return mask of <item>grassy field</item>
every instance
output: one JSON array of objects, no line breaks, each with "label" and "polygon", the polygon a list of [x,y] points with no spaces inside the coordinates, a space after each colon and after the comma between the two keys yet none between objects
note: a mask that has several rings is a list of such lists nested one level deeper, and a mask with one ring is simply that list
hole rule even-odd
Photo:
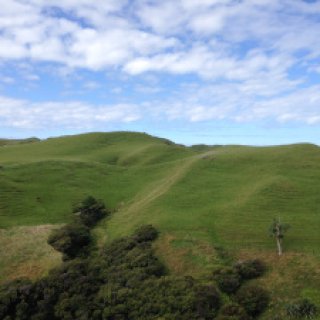
[{"label": "grassy field", "polygon": [[[38,227],[70,222],[72,204],[80,200],[86,195],[92,195],[105,201],[114,211],[111,217],[105,220],[96,228],[95,234],[99,244],[130,233],[140,224],[153,223],[162,233],[156,244],[157,251],[172,273],[193,275],[199,277],[206,276],[222,260],[218,258],[221,247],[235,259],[258,256],[270,265],[269,273],[262,279],[272,292],[276,308],[289,298],[308,297],[320,305],[320,231],[320,147],[308,144],[268,147],[250,147],[242,146],[184,147],[165,140],[138,133],[117,132],[112,133],[96,133],[50,139],[42,141],[28,140],[23,143],[3,143],[0,147],[0,223],[2,243],[19,242],[19,235],[30,238],[27,246],[36,248],[34,253],[21,260],[18,256],[25,249],[6,246],[7,257],[0,265],[0,277],[10,278],[28,263],[32,265],[39,259],[38,270],[33,277],[40,276],[57,263],[57,259],[46,245],[41,247],[42,261],[37,253],[39,241],[43,241],[52,226]],[[285,239],[285,255],[279,259],[275,252],[275,244],[268,234],[268,228],[274,218],[279,218],[292,225]],[[31,233],[35,226],[42,231],[38,233]]]}]

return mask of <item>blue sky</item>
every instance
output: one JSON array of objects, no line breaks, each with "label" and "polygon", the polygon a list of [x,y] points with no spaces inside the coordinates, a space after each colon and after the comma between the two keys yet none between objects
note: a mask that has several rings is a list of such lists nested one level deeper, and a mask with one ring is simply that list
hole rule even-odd
[{"label": "blue sky", "polygon": [[235,144],[263,145],[302,142],[320,143],[320,1],[286,0],[95,0],[7,0],[1,3],[0,22],[0,137],[19,137],[37,136],[42,138],[93,131],[108,131],[121,130],[140,131],[168,138],[180,143]]}]

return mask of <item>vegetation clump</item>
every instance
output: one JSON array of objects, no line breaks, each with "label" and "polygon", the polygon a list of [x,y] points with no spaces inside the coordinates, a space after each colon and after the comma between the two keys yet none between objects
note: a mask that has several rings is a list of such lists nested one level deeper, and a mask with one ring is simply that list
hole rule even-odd
[{"label": "vegetation clump", "polygon": [[238,290],[241,285],[241,278],[235,269],[230,267],[221,267],[213,272],[213,278],[216,282],[220,290],[224,292],[225,293],[230,294],[234,293]]},{"label": "vegetation clump", "polygon": [[74,206],[73,211],[73,213],[77,215],[82,223],[88,227],[92,227],[100,220],[110,213],[106,208],[104,204],[101,200],[97,200],[93,197],[92,196],[88,196],[82,201],[78,204]]},{"label": "vegetation clump", "polygon": [[240,288],[239,290],[236,294],[236,301],[246,310],[247,314],[253,317],[255,317],[261,314],[267,307],[269,303],[270,298],[268,292],[264,289],[258,286],[254,285],[250,285]]},{"label": "vegetation clump", "polygon": [[144,225],[137,229],[134,235],[134,240],[138,242],[151,241],[152,241],[156,239],[158,235],[158,231],[151,225]]},{"label": "vegetation clump", "polygon": [[154,254],[152,244],[158,233],[151,225],[140,227],[132,236],[119,239],[107,245],[97,255],[92,251],[90,257],[79,257],[65,262],[58,268],[51,271],[48,276],[34,283],[22,281],[15,281],[7,284],[0,289],[0,318],[8,320],[18,319],[47,320],[71,319],[100,320],[128,319],[132,320],[149,319],[173,319],[182,320],[197,319],[210,320],[216,317],[220,308],[221,300],[217,289],[211,284],[204,285],[191,277],[173,277],[167,275],[165,267]]},{"label": "vegetation clump", "polygon": [[234,266],[235,269],[240,276],[243,280],[247,280],[257,278],[261,276],[265,273],[266,269],[265,265],[261,260],[257,259],[252,259],[254,260],[248,260],[237,262]]},{"label": "vegetation clump", "polygon": [[224,266],[214,270],[213,274],[213,278],[216,282],[220,290],[225,293],[230,295],[236,293],[244,281],[252,279],[257,278],[263,275],[266,270],[265,264],[261,261],[257,259],[250,260],[240,261],[233,265],[234,266],[228,267]]},{"label": "vegetation clump", "polygon": [[217,318],[221,320],[247,320],[257,316],[265,309],[268,303],[268,295],[262,288],[252,286],[240,288],[243,280],[260,276],[264,270],[262,263],[255,261],[242,262],[230,267],[224,267],[214,271],[213,278],[222,292],[229,294],[232,302],[221,308],[222,302],[219,291],[211,281],[204,283],[191,277],[178,277],[167,275],[165,267],[155,255],[151,244],[158,237],[158,231],[151,225],[140,226],[131,236],[121,238],[101,248],[99,252],[92,250],[90,228],[108,213],[103,203],[89,196],[73,211],[78,213],[73,223],[66,225],[55,231],[49,236],[48,243],[57,250],[63,253],[64,263],[59,267],[54,269],[44,278],[34,283],[24,280],[9,282],[0,289],[0,319],[11,320],[57,320],[61,319],[102,320],[111,320],[170,319],[183,320],[196,319],[209,320]]},{"label": "vegetation clump", "polygon": [[250,320],[250,318],[243,307],[236,303],[232,302],[223,306],[220,311],[219,315],[217,318],[217,320]]},{"label": "vegetation clump", "polygon": [[71,259],[78,257],[87,253],[88,246],[92,240],[90,232],[90,228],[94,226],[99,220],[106,216],[109,212],[102,201],[98,200],[91,196],[88,196],[78,205],[74,207],[73,212],[77,214],[73,222],[53,231],[50,235],[47,241],[54,249],[62,253],[64,260]]},{"label": "vegetation clump", "polygon": [[53,230],[48,239],[48,244],[52,246],[56,250],[62,253],[64,260],[71,259],[75,258],[85,250],[82,250],[89,245],[91,241],[91,237],[90,233],[89,228],[84,225],[77,223],[69,224],[64,226],[59,229]]},{"label": "vegetation clump", "polygon": [[317,313],[317,306],[307,299],[303,299],[291,303],[286,306],[286,311],[288,316],[291,318],[302,319],[300,318],[312,319]]}]

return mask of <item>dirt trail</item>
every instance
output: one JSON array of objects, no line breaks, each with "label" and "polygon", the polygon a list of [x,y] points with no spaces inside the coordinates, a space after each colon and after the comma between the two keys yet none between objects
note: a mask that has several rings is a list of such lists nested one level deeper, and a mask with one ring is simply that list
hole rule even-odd
[{"label": "dirt trail", "polygon": [[213,154],[215,151],[210,151],[201,154],[193,156],[179,162],[179,164],[174,167],[166,177],[156,182],[155,186],[150,190],[146,191],[146,190],[136,196],[133,201],[128,207],[123,209],[123,213],[126,215],[130,215],[131,213],[139,211],[164,194],[177,182],[185,175],[190,167],[197,161]]}]

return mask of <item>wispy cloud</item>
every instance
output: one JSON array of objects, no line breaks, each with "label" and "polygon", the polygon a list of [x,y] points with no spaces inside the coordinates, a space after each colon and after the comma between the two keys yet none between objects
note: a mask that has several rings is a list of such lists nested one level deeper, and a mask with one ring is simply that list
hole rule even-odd
[{"label": "wispy cloud", "polygon": [[[152,101],[148,103],[134,104],[121,104],[97,105],[75,101],[59,102],[45,101],[37,104],[31,101],[16,99],[0,96],[0,125],[18,128],[35,129],[51,128],[82,129],[94,129],[104,124],[140,122],[151,120],[171,122],[177,120],[182,120],[190,123],[216,120],[230,120],[240,123],[248,123],[265,120],[274,121],[279,124],[293,122],[299,124],[316,125],[320,124],[320,86],[316,85],[311,87],[289,92],[284,96],[271,98],[267,100],[257,101],[256,96],[251,93],[243,93],[242,85],[229,84],[229,86],[218,84],[219,85],[201,86],[197,85],[183,88],[174,97],[170,97],[161,101]],[[189,94],[184,94],[187,89]]]},{"label": "wispy cloud", "polygon": [[50,102],[34,103],[29,101],[9,98],[0,96],[0,125],[13,127],[23,129],[63,128],[72,129],[79,129],[83,128],[87,129],[91,129],[101,125],[115,122],[122,123],[126,123],[136,121],[140,118],[140,111],[137,106],[128,104],[104,105],[92,105],[77,101],[61,102]]}]

